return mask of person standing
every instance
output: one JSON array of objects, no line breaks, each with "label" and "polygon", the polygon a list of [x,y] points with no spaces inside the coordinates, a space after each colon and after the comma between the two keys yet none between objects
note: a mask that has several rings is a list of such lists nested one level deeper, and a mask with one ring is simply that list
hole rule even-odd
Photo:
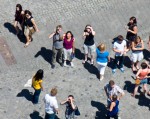
[{"label": "person standing", "polygon": [[147,80],[149,72],[150,74],[150,69],[148,67],[147,63],[143,62],[141,64],[141,69],[139,69],[136,75],[136,78],[140,80],[140,83],[139,84],[135,84],[135,86],[133,94],[130,95],[134,97],[135,97],[136,94],[138,90],[139,85],[142,84],[143,86],[143,95],[144,93],[144,96],[147,91],[147,84],[148,80]]},{"label": "person standing", "polygon": [[27,41],[24,47],[27,47],[30,43],[32,40],[32,36],[35,31],[38,32],[39,32],[39,30],[36,24],[34,18],[33,20],[32,14],[29,10],[25,10],[25,15],[24,24],[25,26],[24,33]]},{"label": "person standing", "polygon": [[19,23],[23,32],[24,28],[23,30],[24,16],[24,11],[22,10],[22,6],[19,4],[16,5],[15,19],[14,26],[16,30],[16,34],[18,35],[19,33],[18,25]]},{"label": "person standing", "polygon": [[115,53],[115,57],[112,71],[113,75],[116,71],[116,70],[118,62],[119,62],[118,68],[122,71],[120,72],[124,72],[123,64],[124,58],[124,56],[128,50],[127,50],[126,46],[126,42],[123,37],[122,35],[119,35],[117,40],[113,45],[113,50]]},{"label": "person standing", "polygon": [[75,39],[71,31],[67,31],[67,34],[66,32],[65,36],[63,40],[64,54],[64,66],[67,66],[66,61],[68,57],[71,65],[71,67],[74,67],[74,65],[72,61],[73,59],[72,60],[72,55],[74,55],[75,51]]},{"label": "person standing", "polygon": [[107,98],[107,107],[111,107],[110,106],[112,99],[113,95],[117,95],[119,100],[123,97],[122,96],[126,95],[125,94],[123,90],[118,86],[117,86],[113,80],[111,80],[110,79],[109,84],[107,84],[104,88]]},{"label": "person standing", "polygon": [[83,61],[83,63],[84,65],[86,61],[87,63],[88,57],[89,52],[91,56],[91,65],[93,65],[94,61],[94,57],[96,49],[95,43],[94,40],[95,32],[91,26],[92,25],[86,25],[83,35],[84,40],[85,38],[83,49],[84,47],[84,51],[85,57]]},{"label": "person standing", "polygon": [[75,119],[75,111],[77,108],[77,107],[74,100],[74,96],[73,95],[69,95],[67,99],[59,104],[64,105],[65,104],[66,105],[65,118],[68,119]]},{"label": "person standing", "polygon": [[107,65],[108,62],[110,61],[109,52],[105,51],[106,48],[105,43],[104,45],[103,43],[99,45],[96,50],[97,57],[96,58],[97,63],[99,72],[100,72],[100,81],[103,80],[104,76],[105,69]]},{"label": "person standing", "polygon": [[45,119],[55,119],[55,115],[58,114],[58,105],[56,97],[57,91],[57,89],[56,88],[52,88],[50,92],[50,94],[46,94],[44,98],[45,108]]},{"label": "person standing", "polygon": [[131,43],[136,39],[138,30],[137,26],[137,22],[136,17],[132,16],[129,20],[129,23],[127,25],[127,33],[126,38],[128,41],[128,47],[130,50],[131,46]]},{"label": "person standing", "polygon": [[119,101],[117,95],[113,95],[112,97],[112,101],[110,105],[110,107],[107,114],[107,119],[110,119],[111,117],[115,119],[118,119],[118,114],[119,110],[118,105],[119,107]]},{"label": "person standing", "polygon": [[43,80],[42,81],[43,77],[43,73],[44,73],[42,69],[39,69],[33,77],[32,80],[32,85],[35,91],[33,97],[33,103],[36,104],[38,103],[39,97],[42,89],[43,92],[43,88],[42,84]]},{"label": "person standing", "polygon": [[132,54],[131,58],[132,62],[132,70],[135,71],[139,69],[138,63],[140,63],[138,62],[142,60],[144,56],[143,55],[144,44],[142,39],[141,39],[139,35],[134,41],[133,43],[132,41],[132,47],[131,45],[132,50]]},{"label": "person standing", "polygon": [[50,37],[48,38],[52,38],[53,36],[53,42],[52,53],[53,51],[52,58],[52,69],[56,68],[55,67],[56,57],[58,54],[58,59],[61,66],[63,66],[62,58],[63,50],[63,39],[62,26],[60,25],[59,24],[56,28],[55,32],[54,32],[48,36]]}]

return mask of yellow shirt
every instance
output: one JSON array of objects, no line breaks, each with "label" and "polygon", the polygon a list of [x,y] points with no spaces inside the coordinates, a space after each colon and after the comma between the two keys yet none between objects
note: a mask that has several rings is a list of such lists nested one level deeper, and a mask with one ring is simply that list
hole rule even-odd
[{"label": "yellow shirt", "polygon": [[34,77],[33,80],[32,84],[35,90],[36,88],[37,90],[42,88],[41,87],[40,83],[42,83],[42,79],[37,80],[35,81]]}]

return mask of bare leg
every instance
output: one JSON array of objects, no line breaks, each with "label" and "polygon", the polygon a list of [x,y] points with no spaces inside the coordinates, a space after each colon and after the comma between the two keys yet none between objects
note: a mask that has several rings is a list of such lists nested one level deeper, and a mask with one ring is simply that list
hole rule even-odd
[{"label": "bare leg", "polygon": [[140,85],[135,85],[134,92],[132,95],[134,98],[137,92],[138,88],[138,86]]},{"label": "bare leg", "polygon": [[19,33],[19,30],[17,25],[18,23],[19,22],[15,21],[14,26],[16,30],[16,35],[20,34]]},{"label": "bare leg", "polygon": [[143,84],[143,92],[144,96],[147,91],[147,84]]}]

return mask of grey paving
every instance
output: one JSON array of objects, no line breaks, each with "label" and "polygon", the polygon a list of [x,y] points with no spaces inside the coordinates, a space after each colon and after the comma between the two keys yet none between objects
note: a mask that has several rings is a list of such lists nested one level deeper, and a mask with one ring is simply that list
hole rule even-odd
[{"label": "grey paving", "polygon": [[[111,43],[113,38],[120,34],[125,36],[126,32],[124,28],[131,16],[137,17],[138,22],[139,34],[145,42],[145,46],[147,47],[148,36],[150,32],[150,11],[149,13],[150,5],[150,0],[76,0],[32,0],[28,1],[24,0],[0,0],[0,37],[4,38],[9,46],[12,53],[18,63],[10,66],[6,65],[4,60],[0,55],[0,98],[1,96],[0,105],[0,119],[39,119],[40,117],[44,118],[44,105],[42,99],[47,92],[54,86],[58,86],[58,101],[64,100],[69,94],[73,94],[78,103],[81,114],[80,119],[106,119],[103,116],[105,112],[103,107],[106,103],[106,97],[103,88],[106,83],[111,79],[114,79],[117,84],[125,90],[125,95],[120,103],[120,115],[122,119],[148,119],[150,115],[150,97],[146,97],[145,99],[135,99],[130,96],[130,94],[133,89],[129,89],[135,81],[130,76],[134,76],[129,68],[125,67],[126,72],[123,75],[118,69],[117,74],[113,76],[109,67],[106,70],[105,78],[101,83],[97,78],[95,74],[95,68],[91,68],[87,65],[87,69],[83,67],[81,59],[77,58],[74,60],[75,68],[61,68],[58,63],[54,70],[51,69],[50,60],[50,56],[52,45],[52,40],[48,38],[49,33],[51,33],[56,25],[62,24],[64,31],[71,30],[76,38],[76,47],[83,53],[82,47],[83,45],[82,33],[86,24],[91,24],[96,32],[96,39],[95,37],[96,44],[103,42],[107,44],[107,49],[112,57],[114,54],[111,50],[112,45]],[[24,43],[20,41],[14,33],[10,31],[6,24],[11,25],[14,21],[15,4],[21,3],[24,9],[28,9],[32,11],[39,28],[40,32],[33,35],[34,40],[28,48],[24,48]],[[30,102],[33,90],[34,89],[24,89],[23,84],[40,68],[44,69],[45,76],[44,77],[44,90],[40,96],[40,104],[34,105]],[[60,106],[60,111],[59,118],[64,119],[64,106]],[[46,55],[40,52],[41,48],[46,50],[43,51]],[[126,84],[127,88],[123,88]],[[130,53],[127,54],[130,58]]]}]

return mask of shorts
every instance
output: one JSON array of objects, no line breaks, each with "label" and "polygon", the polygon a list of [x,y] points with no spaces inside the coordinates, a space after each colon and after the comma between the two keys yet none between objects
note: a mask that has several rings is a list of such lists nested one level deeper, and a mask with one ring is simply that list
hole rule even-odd
[{"label": "shorts", "polygon": [[25,26],[24,31],[24,35],[27,36],[32,36],[33,33],[30,31],[35,28],[31,27],[29,27]]},{"label": "shorts", "polygon": [[144,52],[140,52],[138,53],[132,53],[131,57],[131,61],[135,62],[134,63],[138,61],[140,61],[144,58],[143,53]]},{"label": "shorts", "polygon": [[148,81],[147,78],[142,80],[141,79],[140,84],[147,84]]},{"label": "shorts", "polygon": [[83,49],[84,47],[84,53],[86,54],[90,53],[90,55],[94,55],[96,51],[96,47],[95,44],[90,46],[88,46],[84,44]]}]

